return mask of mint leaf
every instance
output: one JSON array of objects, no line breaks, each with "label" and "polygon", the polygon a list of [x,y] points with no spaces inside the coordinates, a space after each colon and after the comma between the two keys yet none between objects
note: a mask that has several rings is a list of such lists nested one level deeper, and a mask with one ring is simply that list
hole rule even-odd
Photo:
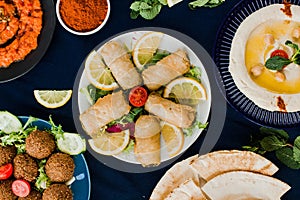
[{"label": "mint leaf", "polygon": [[136,1],[132,3],[130,7],[131,10],[135,11],[139,11],[140,9],[141,2],[137,1]]},{"label": "mint leaf", "polygon": [[287,142],[289,138],[289,136],[287,132],[283,130],[271,128],[263,127],[261,127],[260,130],[260,134],[264,136],[274,135],[275,136],[282,139]]},{"label": "mint leaf", "polygon": [[167,5],[167,0],[157,0],[163,5]]},{"label": "mint leaf", "polygon": [[292,61],[288,59],[284,58],[280,56],[276,56],[269,58],[266,62],[265,64],[266,68],[267,68],[271,70],[279,70],[279,71],[283,69],[283,67],[291,63],[292,63]]},{"label": "mint leaf", "polygon": [[225,0],[197,0],[192,2],[191,2],[188,4],[191,9],[194,9],[198,7],[204,7],[213,8],[218,6],[225,2]]},{"label": "mint leaf", "polygon": [[286,45],[296,50],[297,52],[299,49],[298,45],[288,40],[285,42],[285,46]]},{"label": "mint leaf", "polygon": [[162,6],[161,4],[157,4],[151,7],[152,8],[140,10],[140,14],[144,19],[151,20],[154,18],[160,13]]},{"label": "mint leaf", "polygon": [[133,19],[137,19],[137,18],[139,15],[139,11],[135,11],[133,9],[130,13],[130,18]]},{"label": "mint leaf", "polygon": [[291,148],[287,147],[283,147],[283,148],[276,150],[275,155],[276,153],[276,156],[281,162],[287,166],[292,169],[300,169],[300,163],[294,160],[293,154],[293,150]]},{"label": "mint leaf", "polygon": [[300,136],[299,136],[295,139],[293,149],[293,156],[295,160],[295,161],[300,162]]},{"label": "mint leaf", "polygon": [[206,7],[213,8],[218,6],[225,2],[225,0],[211,0],[206,4],[203,6]]},{"label": "mint leaf", "polygon": [[202,7],[203,6],[209,2],[209,0],[198,0],[191,2],[188,4],[191,9],[194,9],[198,7]]},{"label": "mint leaf", "polygon": [[144,2],[141,2],[140,5],[139,9],[141,10],[146,9],[150,9],[153,7],[148,4]]},{"label": "mint leaf", "polygon": [[286,146],[285,142],[279,139],[275,136],[274,135],[272,136],[268,136],[262,139],[260,143],[263,149],[267,151],[273,151],[281,148],[285,146]]}]

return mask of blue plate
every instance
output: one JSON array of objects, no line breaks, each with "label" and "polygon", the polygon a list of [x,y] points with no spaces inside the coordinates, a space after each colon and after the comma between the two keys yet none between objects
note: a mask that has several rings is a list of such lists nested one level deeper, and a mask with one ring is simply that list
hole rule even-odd
[{"label": "blue plate", "polygon": [[[73,156],[75,167],[74,176],[77,180],[72,183],[71,187],[73,194],[73,199],[76,200],[88,200],[90,197],[90,177],[88,167],[85,160],[84,156],[82,154],[78,154],[80,155]],[[51,126],[47,121],[40,119],[32,123],[33,126],[37,126],[39,130],[46,130],[44,129],[50,130]],[[28,119],[28,117],[24,116],[19,116],[20,121],[24,124]]]},{"label": "blue plate", "polygon": [[[233,79],[228,69],[229,65],[229,57],[232,40],[240,24],[250,15],[254,12],[260,9],[269,5],[284,2],[281,0],[267,0],[263,1],[259,0],[244,0],[239,3],[228,13],[219,29],[214,47],[213,56],[214,60],[219,71],[216,75],[217,80],[221,79],[221,83],[218,83],[224,85],[219,87],[225,87],[225,96],[229,104],[238,111],[242,113],[246,118],[252,121],[261,125],[276,127],[293,127],[300,124],[300,112],[272,112],[261,108],[256,105],[249,99],[239,90],[235,84]],[[290,2],[295,5],[300,5],[300,0],[291,0]]]}]

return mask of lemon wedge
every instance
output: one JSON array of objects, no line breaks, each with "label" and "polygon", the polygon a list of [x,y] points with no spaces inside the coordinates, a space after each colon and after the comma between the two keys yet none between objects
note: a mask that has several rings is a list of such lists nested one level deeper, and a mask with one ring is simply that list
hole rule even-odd
[{"label": "lemon wedge", "polygon": [[167,151],[170,157],[173,157],[177,155],[182,149],[184,142],[184,137],[182,129],[179,128],[169,123],[165,122],[161,122],[161,134],[164,141],[166,145]]},{"label": "lemon wedge", "polygon": [[85,63],[85,72],[89,81],[91,82],[91,84],[100,89],[105,90],[113,90],[119,87],[117,83],[113,77],[110,71],[106,66],[104,63],[100,54],[94,50],[88,55],[88,56]]},{"label": "lemon wedge", "polygon": [[42,105],[47,108],[57,108],[62,106],[66,104],[70,99],[72,94],[72,90],[34,90],[34,96],[37,101]]},{"label": "lemon wedge", "polygon": [[116,133],[109,133],[105,131],[101,133],[97,134],[97,136],[92,139],[89,139],[88,142],[91,148],[96,152],[100,154],[107,155],[115,155],[120,153],[126,148],[128,144],[130,139],[130,135],[129,130],[124,130],[124,131]]},{"label": "lemon wedge", "polygon": [[167,3],[169,7],[171,7],[177,4],[178,3],[184,1],[182,0],[167,0]]},{"label": "lemon wedge", "polygon": [[206,100],[207,96],[206,91],[203,85],[194,79],[185,77],[184,77],[173,80],[165,88],[163,96],[166,98],[172,97],[175,98],[182,104],[194,106],[198,104],[201,100]]},{"label": "lemon wedge", "polygon": [[150,32],[143,35],[143,36],[138,39],[132,51],[133,61],[135,65],[138,69],[142,70],[145,64],[152,58],[154,54],[157,50],[160,44],[160,42],[163,36],[163,33],[159,32]]}]

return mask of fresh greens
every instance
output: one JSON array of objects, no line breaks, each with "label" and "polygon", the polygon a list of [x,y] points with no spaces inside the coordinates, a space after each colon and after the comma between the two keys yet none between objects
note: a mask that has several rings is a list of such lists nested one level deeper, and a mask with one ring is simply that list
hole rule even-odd
[{"label": "fresh greens", "polygon": [[145,19],[150,20],[156,17],[160,12],[163,6],[167,5],[167,1],[165,0],[136,0],[131,4],[130,9],[131,9],[130,16],[132,19],[136,19],[139,16],[143,17]]},{"label": "fresh greens", "polygon": [[201,82],[201,71],[199,67],[191,66],[189,71],[185,74],[183,75],[186,77],[192,78],[198,81],[199,82]]},{"label": "fresh greens", "polygon": [[[155,18],[161,11],[164,6],[168,5],[167,0],[134,0],[134,1],[130,6],[130,11],[131,9],[130,15],[131,19],[137,19],[139,15],[140,16],[145,19],[147,20],[151,20]],[[204,7],[213,8],[218,6],[225,2],[225,0],[195,0],[191,2],[187,5],[192,9],[196,9],[198,7]]]},{"label": "fresh greens", "polygon": [[129,113],[120,118],[109,123],[108,126],[109,127],[113,125],[118,124],[124,125],[128,123],[134,122],[138,117],[138,116],[145,110],[141,107],[137,108],[132,108]]},{"label": "fresh greens", "polygon": [[207,127],[208,123],[209,122],[204,123],[204,124],[199,121],[196,121],[192,124],[193,125],[188,128],[183,129],[183,130],[186,135],[187,136],[191,136],[193,134],[193,130],[196,129],[205,129]]},{"label": "fresh greens", "polygon": [[225,2],[225,0],[196,0],[194,1],[193,1],[188,4],[191,9],[196,9],[198,7],[204,7],[213,8],[218,6]]},{"label": "fresh greens", "polygon": [[121,152],[125,153],[129,154],[128,153],[132,152],[132,151],[134,148],[135,143],[133,139],[130,139],[130,140],[126,148]]},{"label": "fresh greens", "polygon": [[57,126],[55,125],[50,115],[49,118],[49,122],[51,126],[51,132],[50,132],[55,138],[57,140],[61,138],[63,138],[64,130],[63,132],[62,127],[61,125]]},{"label": "fresh greens", "polygon": [[300,50],[297,44],[294,43],[288,40],[284,44],[294,49],[295,52],[290,59],[281,57],[282,56],[275,56],[268,59],[265,64],[266,68],[270,69],[271,70],[277,70],[279,71],[283,69],[284,67],[285,66],[291,63],[294,63],[300,65]]},{"label": "fresh greens", "polygon": [[154,65],[155,64],[162,59],[167,56],[171,54],[170,52],[163,50],[157,50],[157,51],[149,61],[147,62],[146,67],[150,65]]},{"label": "fresh greens", "polygon": [[35,185],[36,190],[40,192],[43,192],[46,188],[50,186],[51,182],[48,176],[46,175],[45,170],[46,159],[45,159],[38,161],[39,170],[38,168],[39,174],[39,175],[36,180]]},{"label": "fresh greens", "polygon": [[91,105],[95,104],[95,103],[98,99],[103,97],[107,95],[108,94],[112,93],[112,91],[108,91],[102,90],[97,88],[91,84],[89,84],[89,85],[80,89],[80,92],[84,94],[86,97],[88,101]]},{"label": "fresh greens", "polygon": [[1,143],[0,144],[3,146],[11,145],[15,145],[17,149],[17,152],[18,154],[26,152],[25,151],[25,141],[30,132],[31,132],[37,129],[37,127],[28,127],[32,124],[31,123],[37,120],[37,118],[31,117],[29,117],[27,121],[19,132],[14,132],[8,133],[0,132],[0,139]]},{"label": "fresh greens", "polygon": [[261,127],[259,132],[251,135],[250,146],[243,146],[244,149],[258,153],[263,155],[268,152],[275,152],[276,157],[284,164],[290,168],[295,169],[300,169],[300,135],[295,139],[294,144],[289,144],[289,136],[287,132],[283,130],[275,129],[271,128]]},{"label": "fresh greens", "polygon": [[291,63],[292,63],[292,61],[286,58],[284,58],[280,56],[275,56],[270,58],[266,61],[265,65],[268,69],[273,70],[277,70],[279,71],[283,69],[284,67],[285,66]]}]

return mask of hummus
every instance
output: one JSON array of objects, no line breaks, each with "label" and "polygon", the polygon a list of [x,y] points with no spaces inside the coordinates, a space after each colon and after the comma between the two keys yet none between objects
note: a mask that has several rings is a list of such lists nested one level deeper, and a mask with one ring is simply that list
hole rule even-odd
[{"label": "hummus", "polygon": [[[270,70],[263,66],[262,73],[258,76],[254,76],[251,72],[251,67],[258,65],[264,65],[272,52],[277,49],[283,49],[290,57],[294,54],[294,49],[285,45],[285,41],[289,40],[299,45],[300,39],[293,38],[291,32],[296,27],[300,27],[300,16],[292,13],[300,13],[300,6],[291,5],[292,16],[288,16],[282,11],[284,4],[274,4],[263,8],[253,13],[243,21],[237,30],[232,42],[230,54],[230,59],[229,70],[238,89],[248,98],[261,108],[271,111],[278,111],[291,112],[300,111],[300,66],[294,63],[289,64],[280,71],[285,77],[285,81],[278,81],[275,76],[276,71]],[[272,35],[274,41],[271,45],[266,43],[264,35]]]}]

